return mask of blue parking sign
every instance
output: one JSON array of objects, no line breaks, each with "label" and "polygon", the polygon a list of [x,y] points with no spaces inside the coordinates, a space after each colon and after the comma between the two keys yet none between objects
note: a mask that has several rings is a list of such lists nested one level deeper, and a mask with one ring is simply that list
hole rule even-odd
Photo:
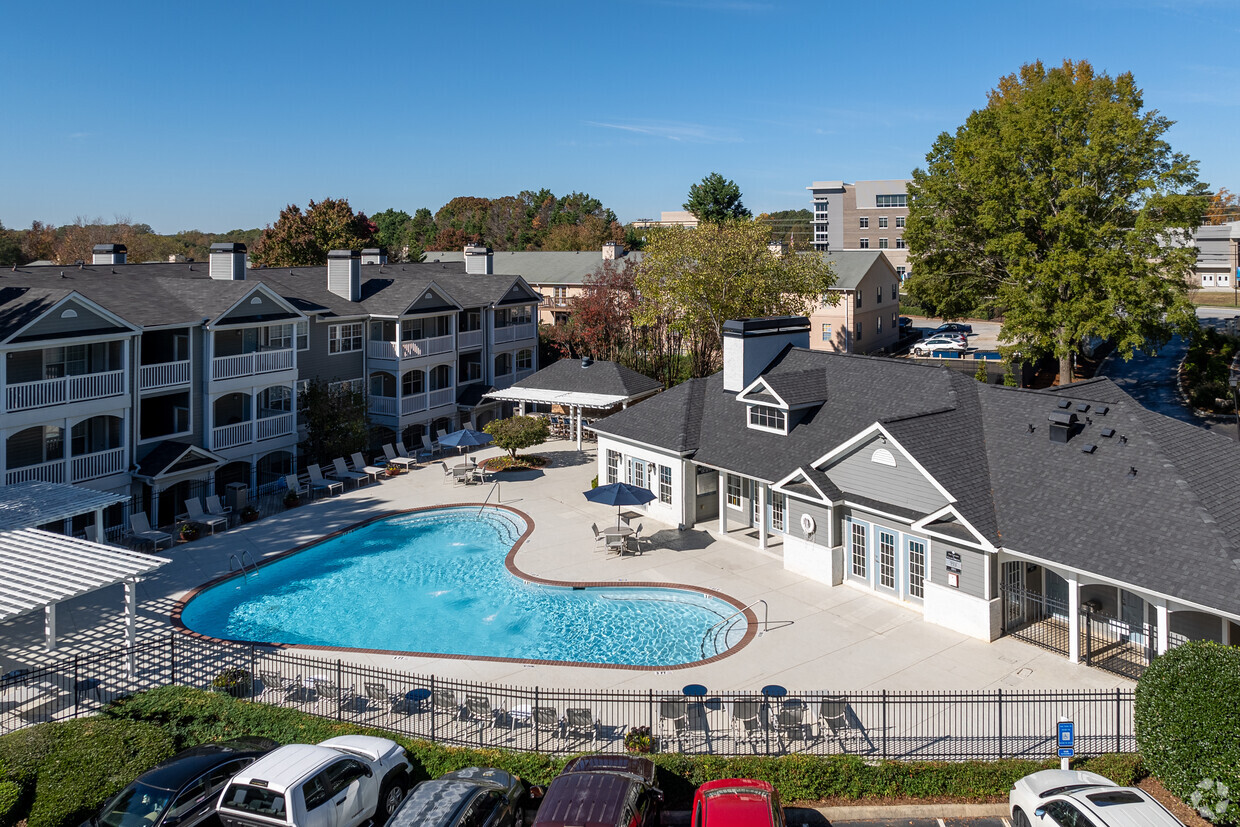
[{"label": "blue parking sign", "polygon": [[1062,758],[1069,758],[1074,757],[1074,722],[1070,721],[1062,721],[1057,724],[1057,738],[1058,756]]}]

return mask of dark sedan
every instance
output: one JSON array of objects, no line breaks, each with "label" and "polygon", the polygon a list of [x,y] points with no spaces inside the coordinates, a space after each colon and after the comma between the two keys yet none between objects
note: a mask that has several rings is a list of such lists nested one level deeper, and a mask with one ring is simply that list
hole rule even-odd
[{"label": "dark sedan", "polygon": [[524,815],[527,804],[527,792],[521,779],[502,770],[489,768],[470,767],[418,784],[408,795],[388,820],[386,827],[513,827],[524,827]]},{"label": "dark sedan", "polygon": [[949,322],[941,325],[931,332],[930,336],[946,333],[962,334],[967,336],[973,334],[973,330],[971,325],[966,323],[953,322]]},{"label": "dark sedan", "polygon": [[276,742],[263,738],[241,738],[228,741],[201,745],[184,751],[161,763],[141,776],[106,803],[97,815],[91,818],[84,827],[191,827],[214,813],[215,799],[223,785],[236,773],[267,752],[278,746]]}]

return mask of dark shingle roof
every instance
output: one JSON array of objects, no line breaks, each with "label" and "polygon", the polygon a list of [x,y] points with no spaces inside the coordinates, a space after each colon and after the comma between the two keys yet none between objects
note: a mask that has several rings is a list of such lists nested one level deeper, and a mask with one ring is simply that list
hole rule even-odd
[{"label": "dark shingle roof", "polygon": [[594,361],[584,368],[582,361],[562,358],[513,385],[519,388],[531,388],[630,397],[661,389],[662,383],[612,361]]},{"label": "dark shingle roof", "polygon": [[773,373],[764,379],[769,388],[773,391],[791,407],[825,401],[827,397],[826,373],[818,368],[795,372]]}]

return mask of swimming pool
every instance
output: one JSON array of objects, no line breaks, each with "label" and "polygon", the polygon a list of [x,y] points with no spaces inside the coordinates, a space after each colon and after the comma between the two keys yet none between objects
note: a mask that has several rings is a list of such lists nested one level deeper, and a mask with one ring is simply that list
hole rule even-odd
[{"label": "swimming pool", "polygon": [[[231,640],[512,659],[640,666],[677,666],[720,654],[740,641],[747,627],[743,616],[731,618],[722,634],[706,633],[738,611],[729,601],[688,589],[617,586],[580,588],[533,583],[516,576],[505,567],[505,557],[527,528],[517,513],[504,509],[437,508],[376,520],[263,565],[256,576],[235,576],[200,590],[181,607],[180,621],[187,629],[212,637]],[[581,554],[593,554],[590,544],[582,544]]]}]

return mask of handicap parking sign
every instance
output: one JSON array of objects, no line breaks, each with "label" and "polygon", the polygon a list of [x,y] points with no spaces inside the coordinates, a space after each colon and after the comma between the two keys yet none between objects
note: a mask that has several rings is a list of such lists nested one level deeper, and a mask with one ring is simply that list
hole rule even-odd
[{"label": "handicap parking sign", "polygon": [[1062,721],[1057,724],[1057,736],[1058,756],[1062,758],[1067,758],[1074,757],[1074,722],[1070,721]]}]

